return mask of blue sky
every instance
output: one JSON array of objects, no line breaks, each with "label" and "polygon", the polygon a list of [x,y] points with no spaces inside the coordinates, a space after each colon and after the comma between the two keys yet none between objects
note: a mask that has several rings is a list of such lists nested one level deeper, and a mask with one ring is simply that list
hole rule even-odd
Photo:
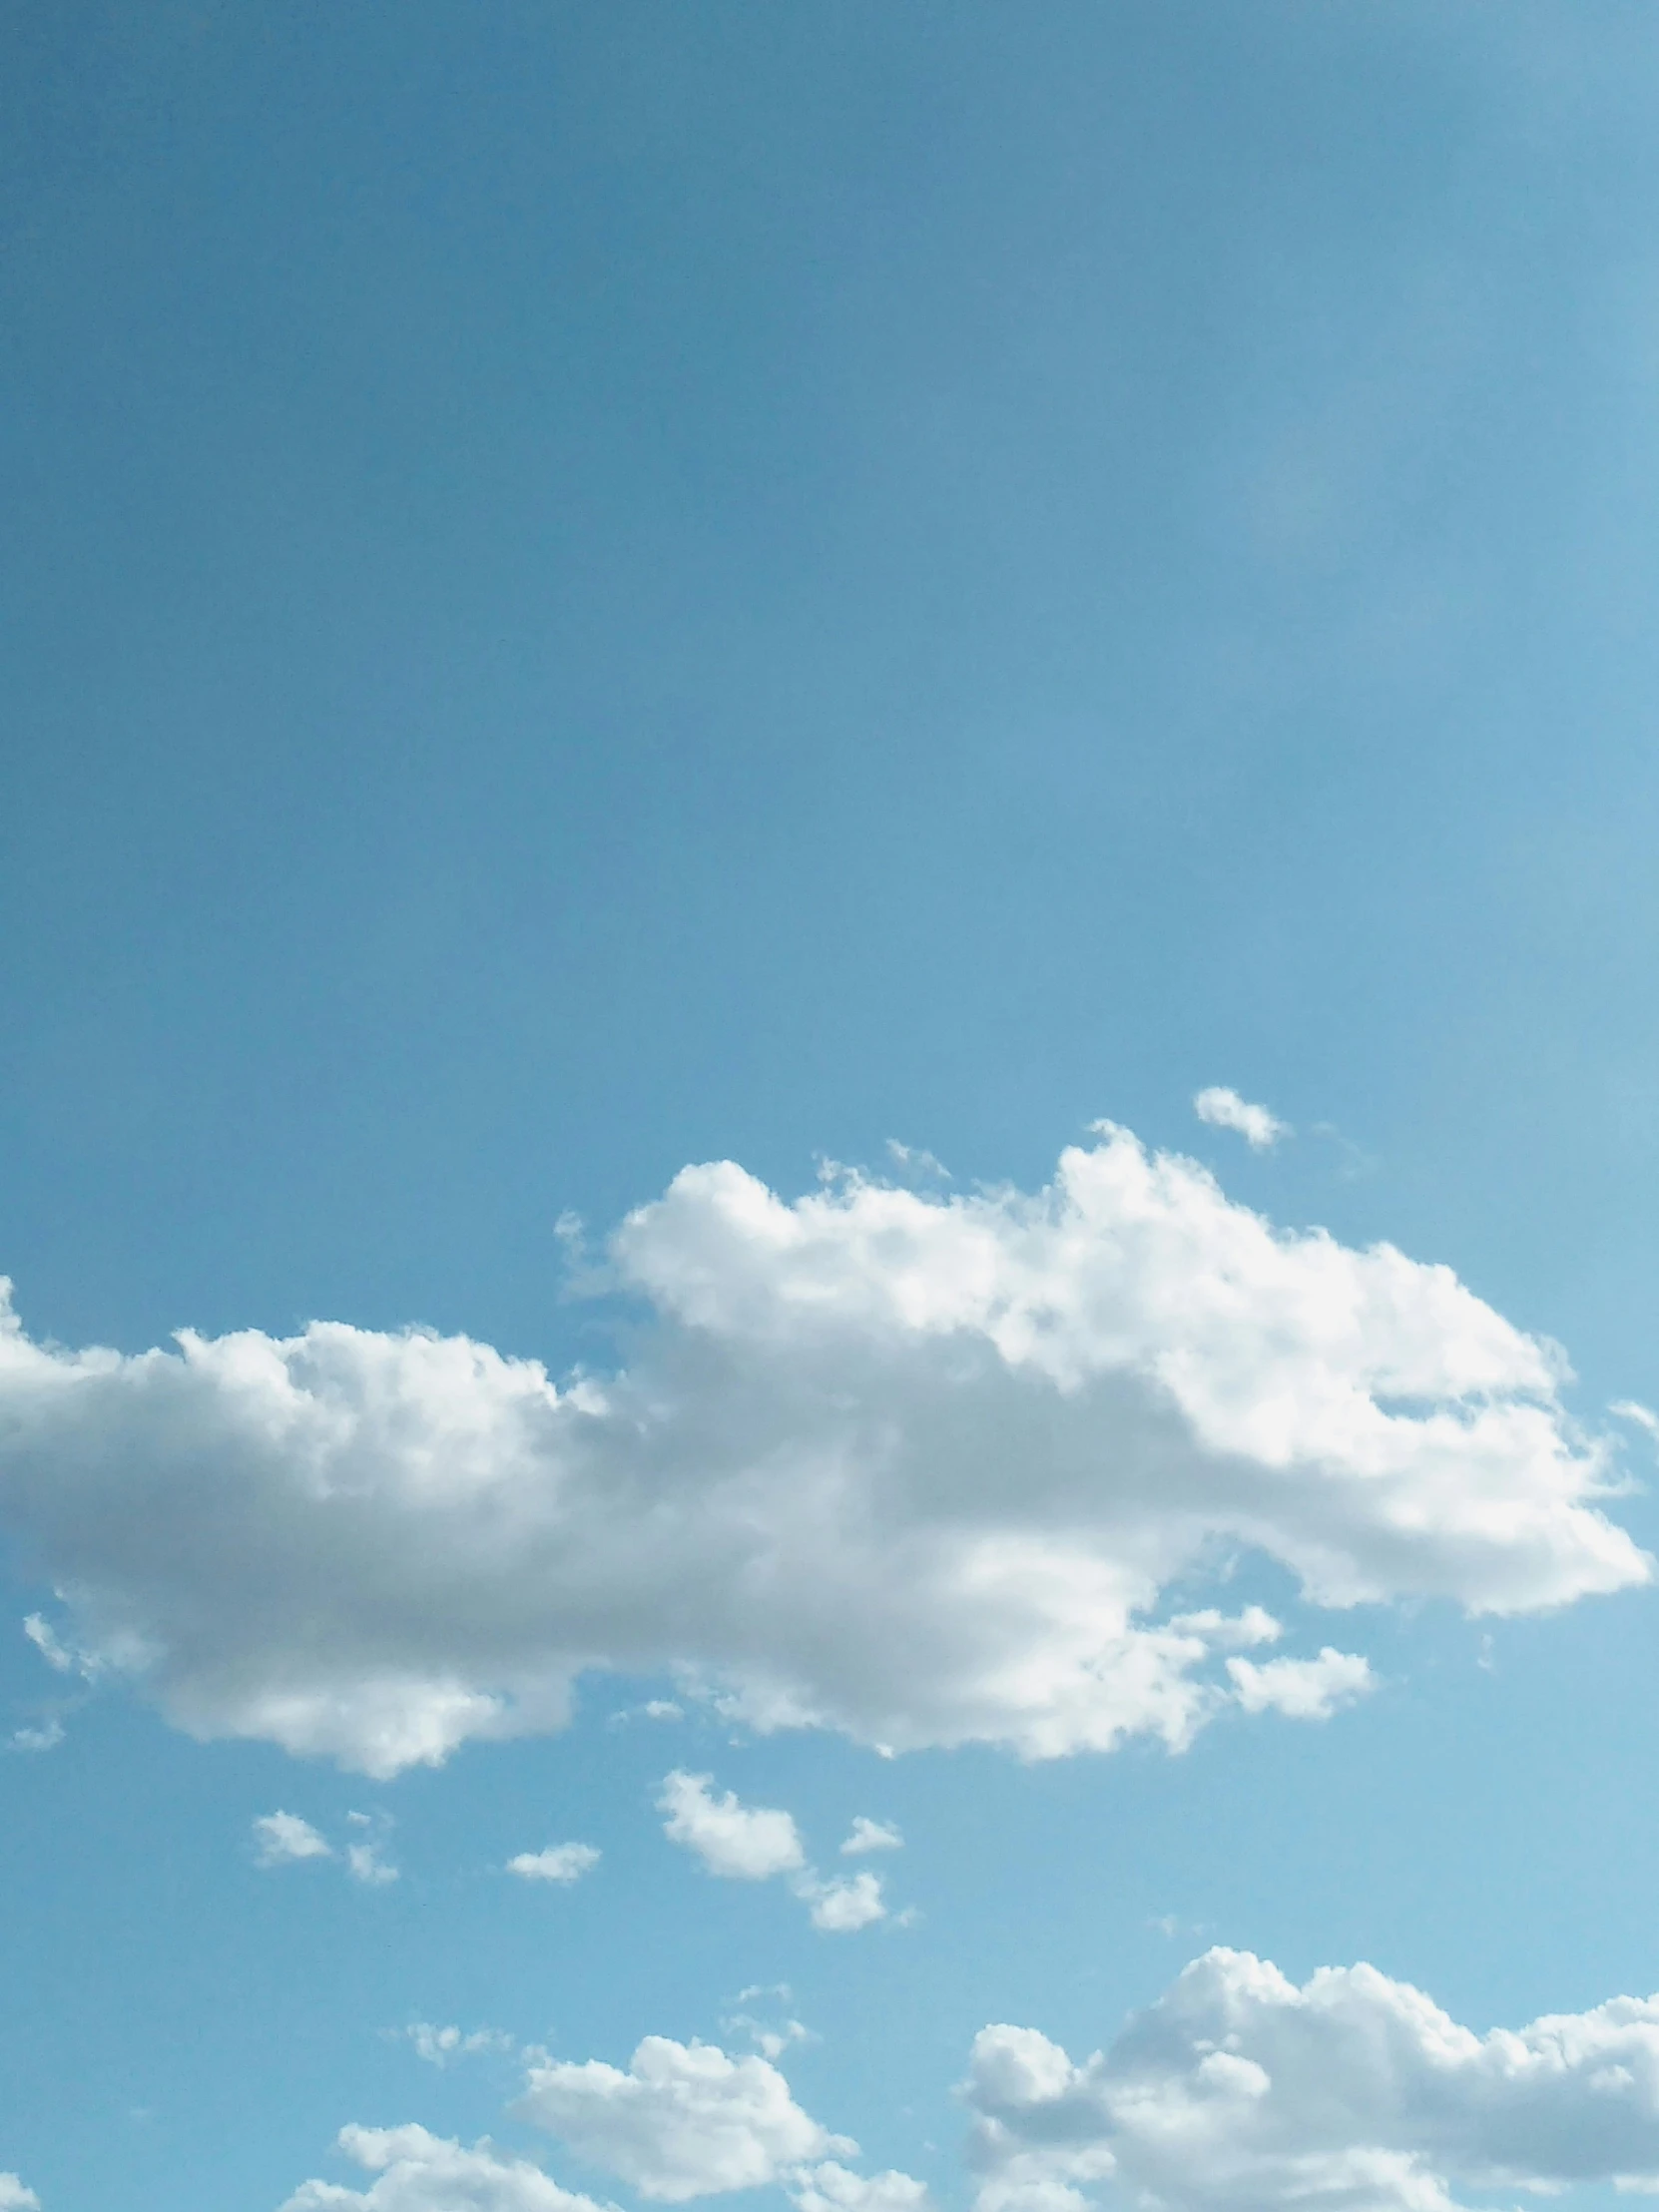
[{"label": "blue sky", "polygon": [[19,1327],[0,1341],[1,2206],[88,2212],[573,2212],[731,2198],[741,2212],[1428,2212],[1659,2174],[1653,1443],[1659,647],[1659,23],[1639,4],[665,6],[55,4],[0,25],[1,1252]]}]

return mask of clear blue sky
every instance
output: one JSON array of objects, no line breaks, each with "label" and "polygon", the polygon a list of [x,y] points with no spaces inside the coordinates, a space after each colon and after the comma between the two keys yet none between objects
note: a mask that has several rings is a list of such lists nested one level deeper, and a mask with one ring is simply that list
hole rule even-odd
[{"label": "clear blue sky", "polygon": [[[23,0],[0,23],[0,1259],[31,1347],[289,1340],[314,1320],[372,1333],[347,1362],[397,1358],[407,1324],[623,1384],[585,1480],[606,1500],[554,1592],[541,1559],[463,1588],[484,1523],[399,1550],[455,1431],[408,1407],[338,1465],[220,1380],[110,1367],[102,1382],[61,1349],[0,1372],[0,2167],[47,2212],[276,2212],[307,2178],[375,2185],[331,2146],[346,2124],[486,2134],[564,2186],[624,2206],[670,2199],[526,2089],[541,2046],[624,2069],[641,2037],[764,2055],[739,2015],[808,2027],[775,2057],[803,2113],[961,2208],[1284,2203],[1280,2182],[1169,2177],[1126,2121],[1089,2124],[1119,2174],[999,2166],[1017,2126],[984,2088],[953,2095],[988,2023],[1038,2030],[1081,2063],[1213,1942],[1271,1958],[1300,1983],[1367,1959],[1464,2024],[1519,2026],[1659,1987],[1650,1720],[1659,1602],[1626,1573],[1601,1596],[1558,1529],[1521,1591],[1518,1458],[1499,1453],[1480,1615],[1470,1550],[1451,1536],[1343,1608],[1308,1567],[1348,1446],[1298,1445],[1291,1519],[1248,1539],[1228,1474],[1254,1450],[1229,1389],[1303,1358],[1337,1295],[1312,1277],[1290,1320],[1215,1320],[1226,1210],[1124,1292],[1143,1411],[1017,1360],[954,1308],[936,1343],[886,1304],[902,1238],[977,1221],[1013,1251],[1013,1203],[1103,1116],[1292,1231],[1443,1264],[1513,1329],[1566,1348],[1551,1450],[1652,1462],[1609,1402],[1656,1403],[1654,1233],[1659,1228],[1659,18],[1636,0],[267,6],[265,0]],[[1209,1652],[1203,1679],[1332,1646],[1372,1671],[1326,1718],[1222,1709],[1175,1752],[1136,1732],[1048,1759],[1017,1726],[970,1718],[994,1637],[956,1594],[905,1598],[970,1491],[1002,1570],[1020,1541],[1066,1562],[1162,1561],[1122,1589],[1139,1627],[1267,1605],[1285,1637]],[[430,1617],[432,1677],[534,1701],[514,1667],[553,1616],[589,1662],[568,1724],[373,1767],[358,1720],[302,1741],[261,1703],[416,1663],[407,1620]],[[913,1526],[875,1472],[859,1555],[750,1617],[696,1487],[740,1431],[781,1489],[753,1506],[798,1565],[824,1406],[901,1437]],[[900,1225],[849,1256],[869,1187],[824,1186],[832,1315],[778,1322],[818,1261],[742,1251],[713,1185],[652,1217],[594,1296],[571,1294],[628,1212],[693,1164],[732,1160],[788,1204],[825,1160],[912,1189]],[[814,1875],[716,1873],[657,1805],[671,1769],[790,1814]],[[520,2179],[422,2178],[412,2152],[372,2212],[542,2212]],[[1400,1320],[1369,1312],[1367,1402],[1401,1425],[1439,1386],[1386,1378]],[[1486,2201],[1409,2113],[1343,2142],[1419,2159]],[[1294,1133],[1259,1147],[1192,1107],[1211,1085],[1262,1103]],[[495,1437],[502,1514],[539,1511],[542,1445]],[[568,1883],[513,1878],[506,1861],[569,1840],[599,1863]],[[878,1875],[886,1917],[824,1929],[824,1895]],[[321,1848],[263,1867],[255,1822],[282,1810]],[[1422,1532],[1472,1464],[1403,1474]],[[1416,1268],[1403,1303],[1436,1344],[1466,1341]],[[1216,1483],[1205,1544],[1180,1552],[1181,1485]],[[329,1484],[372,1489],[358,1546],[326,1519]],[[1292,2153],[1303,2111],[1291,2061],[1263,2058]],[[818,1700],[815,1725],[771,1727],[756,1683]],[[1659,1547],[1641,1492],[1581,1505]],[[496,2039],[423,2065],[410,2022]],[[1307,1420],[1334,1359],[1310,1350],[1284,1388]],[[904,1846],[840,1858],[855,1815],[897,1826]],[[972,1271],[928,1246],[929,1298]]]}]

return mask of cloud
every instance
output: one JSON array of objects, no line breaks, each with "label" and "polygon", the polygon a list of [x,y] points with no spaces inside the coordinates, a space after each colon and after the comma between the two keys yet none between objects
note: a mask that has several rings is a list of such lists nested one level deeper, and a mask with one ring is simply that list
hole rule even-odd
[{"label": "cloud", "polygon": [[486,2138],[467,2150],[454,2140],[436,2137],[417,2124],[379,2130],[350,2124],[338,2135],[339,2150],[360,2167],[379,2176],[365,2192],[309,2179],[285,2201],[279,2212],[599,2212],[591,2199],[564,2190],[539,2168],[526,2161],[504,2158]]},{"label": "cloud", "polygon": [[378,1844],[369,1842],[348,1845],[346,1852],[347,1869],[352,1879],[366,1886],[377,1887],[392,1884],[400,1879],[400,1870],[382,1858]]},{"label": "cloud", "polygon": [[260,1738],[380,1776],[445,1758],[460,1742],[559,1727],[584,1670],[669,1674],[755,1729],[822,1725],[883,1749],[992,1742],[1037,1759],[1153,1736],[1176,1748],[1242,1695],[1224,1666],[1241,1628],[1210,1611],[1166,1618],[1167,1594],[1243,1551],[1275,1560],[1318,1607],[1441,1596],[1475,1613],[1525,1613],[1648,1580],[1652,1564],[1606,1515],[1611,1447],[1580,1432],[1559,1402],[1564,1364],[1436,1266],[1273,1226],[1230,1200],[1199,1165],[1106,1127],[1039,1192],[918,1193],[847,1175],[788,1204],[732,1163],[689,1168],[610,1239],[607,1278],[642,1314],[627,1370],[555,1387],[541,1367],[469,1341],[317,1323],[288,1340],[250,1331],[132,1357],[35,1344],[10,1317],[0,1329],[0,1530],[63,1595],[78,1649],[131,1680],[194,1735]]},{"label": "cloud", "polygon": [[52,1627],[40,1613],[30,1613],[23,1621],[23,1633],[54,1671],[63,1672],[78,1671],[81,1663],[74,1652],[67,1648]]},{"label": "cloud", "polygon": [[44,1753],[56,1748],[65,1740],[65,1731],[61,1721],[55,1715],[36,1725],[24,1725],[15,1729],[6,1741],[6,1749],[22,1753]]},{"label": "cloud", "polygon": [[880,1823],[859,1815],[854,1819],[850,1833],[839,1848],[842,1855],[855,1855],[902,1848],[902,1835],[895,1826]]},{"label": "cloud", "polygon": [[1367,1659],[1327,1647],[1314,1659],[1277,1658],[1262,1665],[1234,1655],[1225,1662],[1240,1705],[1248,1713],[1275,1710],[1290,1718],[1320,1720],[1375,1688],[1375,1679]]},{"label": "cloud", "polygon": [[34,2192],[25,2186],[15,2172],[0,2172],[0,2212],[39,2212],[40,2201]]},{"label": "cloud", "polygon": [[[817,2041],[817,2037],[798,2018],[788,2017],[776,2023],[759,2020],[744,2011],[726,2018],[723,2024],[728,2032],[745,2032],[764,2057],[775,2062],[795,2043]],[[748,1990],[738,1999],[759,1994],[788,1993],[786,1988],[780,1992]]]},{"label": "cloud", "polygon": [[830,2134],[795,2102],[786,2079],[765,2057],[731,2057],[717,2046],[650,2035],[640,2043],[626,2072],[599,2061],[568,2063],[549,2060],[530,2066],[516,2112],[557,2137],[584,2161],[610,2172],[653,2201],[672,2202],[770,2183],[827,2154],[855,2152],[856,2145]]},{"label": "cloud", "polygon": [[335,1856],[332,1848],[314,1827],[300,1817],[280,1810],[254,1820],[252,1826],[257,1843],[257,1865],[268,1868],[316,1859],[330,1859]]},{"label": "cloud", "polygon": [[677,1770],[666,1777],[657,1808],[668,1816],[663,1829],[670,1840],[692,1851],[712,1875],[757,1882],[805,1867],[805,1854],[796,1824],[788,1811],[744,1807],[731,1791],[718,1798],[711,1795],[712,1777]]},{"label": "cloud", "polygon": [[[826,1881],[808,1864],[797,1825],[789,1813],[777,1809],[744,1807],[731,1791],[716,1799],[711,1793],[712,1777],[676,1771],[667,1777],[657,1805],[667,1816],[665,1835],[697,1854],[710,1874],[754,1882],[786,1876],[795,1895],[807,1904],[814,1927],[825,1933],[852,1933],[887,1917],[880,1880],[870,1873]],[[874,1823],[857,1822],[849,1846],[860,1851],[882,1846],[857,1840],[861,1828],[896,1842],[896,1832],[876,1831]]]},{"label": "cloud", "polygon": [[1478,2036],[1452,2020],[1419,1991],[1367,1966],[1321,1968],[1301,1989],[1255,1955],[1217,1948],[1189,1965],[1157,2003],[1133,2018],[1108,2052],[1078,2063],[1032,2028],[989,2026],[975,2040],[965,2094],[974,2112],[980,2212],[1066,2212],[1102,2180],[1153,2212],[1444,2212],[1453,2188],[1551,2191],[1572,2183],[1606,2181],[1645,2190],[1659,2188],[1659,1999],[1617,1998],[1594,2009]]},{"label": "cloud", "polygon": [[499,2030],[484,2027],[464,2034],[458,2026],[415,2021],[402,2031],[422,2061],[443,2068],[457,2058],[488,2053],[502,2053],[513,2049],[513,2038]]},{"label": "cloud", "polygon": [[1209,1125],[1227,1129],[1242,1135],[1253,1150],[1268,1149],[1292,1132],[1290,1125],[1280,1120],[1266,1107],[1246,1101],[1235,1090],[1225,1086],[1212,1086],[1198,1091],[1193,1100],[1194,1111],[1200,1120]]},{"label": "cloud", "polygon": [[825,1933],[852,1933],[887,1917],[880,1879],[868,1871],[823,1883],[813,1876],[796,1883],[797,1893],[809,1906],[813,1926]]},{"label": "cloud", "polygon": [[801,2212],[927,2212],[931,2200],[925,2184],[903,2173],[890,2170],[865,2178],[830,2160],[804,2172],[789,2192]]},{"label": "cloud", "polygon": [[570,1885],[600,1864],[601,1854],[597,1848],[580,1842],[569,1842],[534,1853],[520,1853],[507,1862],[507,1871],[523,1879],[539,1882]]}]

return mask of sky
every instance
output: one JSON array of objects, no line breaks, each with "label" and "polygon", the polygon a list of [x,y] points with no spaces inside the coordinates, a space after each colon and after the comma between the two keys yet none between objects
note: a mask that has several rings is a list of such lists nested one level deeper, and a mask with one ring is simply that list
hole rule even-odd
[{"label": "sky", "polygon": [[1659,1532],[1653,1255],[1658,1227],[1659,18],[1640,0],[1140,0],[807,5],[22,0],[0,20],[0,2212],[1448,2212],[1659,2188]]}]

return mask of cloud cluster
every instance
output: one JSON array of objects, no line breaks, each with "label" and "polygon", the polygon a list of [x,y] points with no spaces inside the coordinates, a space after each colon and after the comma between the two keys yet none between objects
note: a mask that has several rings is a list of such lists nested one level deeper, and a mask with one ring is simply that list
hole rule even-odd
[{"label": "cloud cluster", "polygon": [[[763,2056],[733,2057],[716,2045],[652,2036],[642,2040],[626,2070],[596,2061],[569,2064],[535,2053],[513,2113],[558,2138],[585,2163],[614,2175],[651,2202],[674,2203],[771,2184],[782,2186],[802,2212],[931,2212],[925,2185],[899,2172],[860,2175],[838,2161],[857,2152],[856,2144],[824,2128],[797,2103],[784,2076]],[[534,2163],[504,2158],[487,2139],[469,2149],[412,2124],[388,2129],[346,2126],[337,2140],[341,2152],[377,2178],[365,2192],[314,2179],[303,2183],[280,2212],[601,2212],[592,2199],[565,2191]],[[449,2031],[440,2031],[440,2064],[450,2054]]]},{"label": "cloud cluster", "polygon": [[390,1824],[384,1815],[377,1820],[358,1812],[347,1813],[347,1822],[358,1833],[338,1851],[302,1817],[279,1810],[252,1821],[257,1866],[266,1870],[313,1860],[342,1860],[351,1879],[368,1887],[381,1887],[400,1880],[400,1870],[381,1855],[384,1838]]},{"label": "cloud cluster", "polygon": [[1618,1998],[1593,2010],[1476,2036],[1415,1989],[1366,1966],[1321,1969],[1302,1988],[1253,1955],[1217,1948],[1189,1965],[1159,2001],[1133,2019],[1109,2051],[1078,2063],[1032,2028],[989,2026],[975,2039],[965,2093],[974,2112],[980,2212],[1073,2212],[1103,2182],[1154,2212],[1449,2212],[1452,2186],[1538,2190],[1601,2180],[1645,2190],[1659,2189],[1659,1999]]},{"label": "cloud cluster", "polygon": [[[667,1817],[664,1831],[670,1840],[691,1851],[712,1875],[751,1882],[786,1876],[794,1893],[807,1904],[813,1925],[825,1933],[852,1933],[887,1917],[880,1878],[868,1872],[826,1880],[809,1863],[793,1816],[779,1809],[744,1806],[731,1791],[715,1797],[711,1777],[678,1770],[666,1777],[658,1804]],[[898,1833],[859,1817],[841,1850],[854,1853],[899,1847]]]},{"label": "cloud cluster", "polygon": [[24,2185],[15,2172],[0,2172],[0,2212],[39,2212],[39,2200],[35,2193]]},{"label": "cloud cluster", "polygon": [[1525,1612],[1647,1580],[1651,1564],[1604,1511],[1607,1447],[1578,1433],[1558,1402],[1562,1363],[1438,1267],[1273,1227],[1228,1199],[1203,1168],[1112,1129],[1064,1155],[1049,1189],[937,1195],[846,1177],[788,1204],[732,1163],[690,1168],[612,1237],[608,1279],[644,1312],[626,1371],[555,1387],[541,1367],[469,1341],[317,1323],[289,1340],[251,1331],[133,1357],[39,1345],[9,1315],[0,1329],[0,1527],[68,1608],[63,1648],[133,1679],[194,1734],[257,1737],[379,1775],[446,1757],[461,1742],[559,1726],[582,1671],[671,1672],[753,1726],[824,1725],[884,1748],[988,1742],[1046,1758],[1151,1734],[1178,1748],[1223,1707],[1319,1715],[1366,1685],[1363,1661],[1332,1649],[1315,1659],[1240,1657],[1279,1631],[1265,1615],[1170,1609],[1170,1592],[1237,1550],[1267,1554],[1322,1607],[1432,1595],[1483,1613]]}]

